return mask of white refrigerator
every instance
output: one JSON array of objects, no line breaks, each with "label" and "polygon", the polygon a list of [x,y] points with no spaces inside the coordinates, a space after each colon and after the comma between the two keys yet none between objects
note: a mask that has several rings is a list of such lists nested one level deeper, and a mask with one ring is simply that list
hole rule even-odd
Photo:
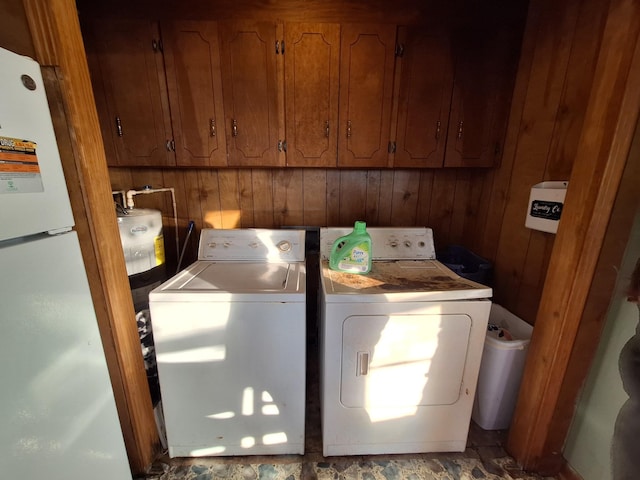
[{"label": "white refrigerator", "polygon": [[76,233],[73,229],[74,222],[39,65],[32,60],[0,48],[0,477],[9,479],[122,480],[132,479],[87,279]]}]

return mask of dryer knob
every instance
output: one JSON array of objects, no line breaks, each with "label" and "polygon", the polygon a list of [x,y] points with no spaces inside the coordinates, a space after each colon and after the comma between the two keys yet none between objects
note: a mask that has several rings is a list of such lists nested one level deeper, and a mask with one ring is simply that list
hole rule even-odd
[{"label": "dryer knob", "polygon": [[254,249],[258,248],[259,245],[258,242],[251,242],[249,245],[250,248]]},{"label": "dryer knob", "polygon": [[396,240],[392,240],[389,245],[394,248],[397,247],[398,243]]},{"label": "dryer knob", "polygon": [[208,247],[212,248],[216,248],[216,246],[217,246],[215,242],[210,242],[209,244],[208,242]]},{"label": "dryer knob", "polygon": [[404,243],[404,245],[408,248],[410,248],[412,244],[411,241],[407,240]]}]

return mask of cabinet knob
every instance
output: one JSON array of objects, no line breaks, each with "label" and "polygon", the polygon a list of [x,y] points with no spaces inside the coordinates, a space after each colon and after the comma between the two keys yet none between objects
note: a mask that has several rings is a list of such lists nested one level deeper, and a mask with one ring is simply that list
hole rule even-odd
[{"label": "cabinet knob", "polygon": [[435,137],[436,140],[439,140],[441,129],[441,122],[439,119],[436,124],[436,128]]},{"label": "cabinet knob", "polygon": [[350,138],[352,134],[352,123],[349,119],[349,121],[347,121],[347,138]]},{"label": "cabinet knob", "polygon": [[329,120],[328,122],[328,119],[325,123],[325,135],[328,139],[330,135],[330,133]]},{"label": "cabinet knob", "polygon": [[461,139],[463,134],[463,121],[460,121],[458,125],[458,129],[457,136],[458,139]]},{"label": "cabinet knob", "polygon": [[211,118],[209,123],[210,135],[211,137],[215,137],[216,135],[216,130],[215,119]]},{"label": "cabinet knob", "polygon": [[237,138],[238,134],[237,122],[234,118],[232,121],[232,136]]}]

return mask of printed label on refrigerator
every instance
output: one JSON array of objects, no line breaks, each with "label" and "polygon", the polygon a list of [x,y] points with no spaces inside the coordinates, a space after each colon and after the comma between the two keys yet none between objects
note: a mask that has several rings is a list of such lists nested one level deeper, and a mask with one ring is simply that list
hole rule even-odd
[{"label": "printed label on refrigerator", "polygon": [[42,182],[41,173],[36,150],[37,144],[32,141],[0,136],[0,194],[19,193],[30,193],[43,192],[44,188]]}]

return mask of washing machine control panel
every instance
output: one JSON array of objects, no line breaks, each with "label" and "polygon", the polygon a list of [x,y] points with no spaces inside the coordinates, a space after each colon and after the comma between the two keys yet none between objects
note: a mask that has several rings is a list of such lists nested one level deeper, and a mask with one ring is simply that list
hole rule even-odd
[{"label": "washing machine control panel", "polygon": [[305,261],[305,230],[237,229],[202,229],[200,237],[198,260],[232,261],[277,262],[288,262]]}]

